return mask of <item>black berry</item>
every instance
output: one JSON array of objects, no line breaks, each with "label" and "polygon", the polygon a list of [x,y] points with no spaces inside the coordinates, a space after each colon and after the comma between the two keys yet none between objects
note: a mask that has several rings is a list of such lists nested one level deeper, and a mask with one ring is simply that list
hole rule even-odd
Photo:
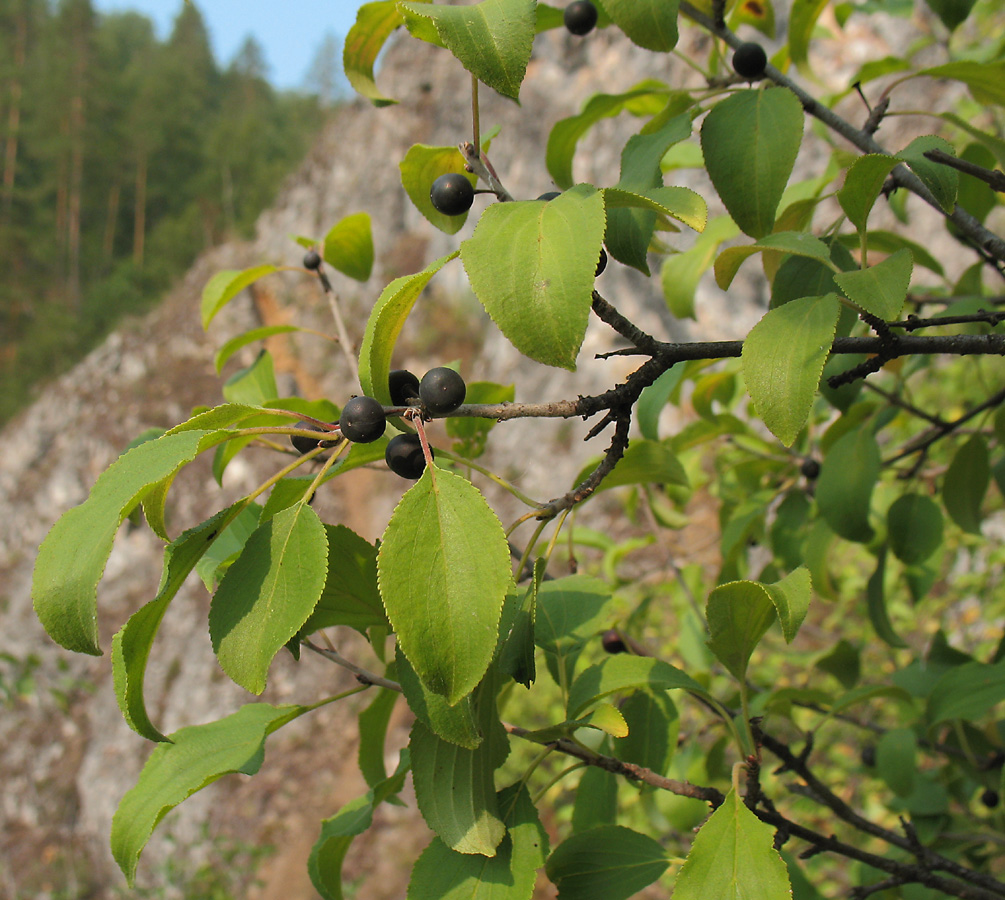
[{"label": "black berry", "polygon": [[614,654],[627,652],[628,649],[619,632],[615,629],[610,629],[603,634],[601,640],[604,649],[607,653]]},{"label": "black berry", "polygon": [[[320,439],[314,439],[298,435],[291,435],[290,440],[292,445],[300,454],[304,454],[318,447],[320,443]],[[300,422],[297,427],[313,431],[321,431],[320,427],[312,423],[308,423]]]},{"label": "black berry", "polygon": [[604,248],[601,248],[600,254],[595,273],[595,277],[598,277],[606,268],[608,261],[608,257]]},{"label": "black berry", "polygon": [[439,415],[449,414],[454,411],[463,403],[466,393],[466,388],[463,378],[455,371],[446,367],[437,367],[427,372],[423,377],[419,386],[419,397],[430,414]]},{"label": "black berry", "polygon": [[470,209],[474,196],[474,189],[469,179],[460,173],[449,173],[440,176],[433,182],[430,192],[430,200],[435,209],[444,215],[455,216],[465,213]]},{"label": "black berry", "polygon": [[992,789],[986,789],[981,795],[980,800],[983,805],[990,809],[996,808],[999,803],[999,796],[998,792]]},{"label": "black berry", "polygon": [[732,60],[733,67],[737,74],[748,79],[756,79],[762,77],[767,61],[767,56],[762,46],[755,42],[745,42],[740,45],[734,53]]},{"label": "black berry", "polygon": [[866,744],[861,747],[860,756],[863,766],[869,768],[876,766],[876,747],[872,744]]},{"label": "black berry", "polygon": [[303,263],[304,267],[310,270],[317,270],[320,268],[322,261],[320,254],[315,250],[311,249],[303,256]]},{"label": "black berry", "polygon": [[596,6],[589,0],[574,0],[565,9],[563,17],[565,26],[572,34],[582,36],[592,31],[598,21],[598,12]]},{"label": "black berry", "polygon": [[407,479],[418,479],[423,473],[425,466],[425,460],[418,434],[397,434],[389,441],[385,451],[385,460],[389,468],[396,474]]},{"label": "black berry", "polygon": [[559,197],[561,192],[557,191],[550,191],[543,193],[536,198],[537,200],[548,201]]},{"label": "black berry", "polygon": [[[335,440],[321,440],[298,435],[291,435],[290,438],[291,443],[298,452],[302,454],[309,452],[319,446],[326,448],[334,446],[336,442]],[[301,422],[296,426],[299,428],[323,433],[327,435],[328,431],[313,423],[305,422]]]},{"label": "black berry", "polygon": [[346,439],[358,443],[369,443],[375,441],[383,435],[385,428],[385,414],[382,406],[375,398],[364,396],[357,396],[349,400],[343,408],[339,423],[342,434]]},{"label": "black berry", "polygon": [[389,374],[389,389],[392,406],[408,406],[409,402],[419,396],[419,379],[412,373],[406,370],[392,370]]},{"label": "black berry", "polygon": [[801,473],[807,480],[812,481],[819,477],[821,468],[819,462],[815,459],[811,458],[807,458],[802,464],[800,468]]}]

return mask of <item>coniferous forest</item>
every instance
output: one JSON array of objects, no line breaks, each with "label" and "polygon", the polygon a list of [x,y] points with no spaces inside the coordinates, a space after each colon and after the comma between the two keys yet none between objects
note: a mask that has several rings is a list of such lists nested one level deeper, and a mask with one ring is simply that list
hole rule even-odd
[{"label": "coniferous forest", "polygon": [[[152,22],[138,13],[98,14],[88,0],[0,0],[0,273],[0,424],[25,403],[38,379],[64,370],[104,336],[122,315],[144,311],[202,250],[230,237],[249,235],[259,212],[271,201],[284,176],[301,160],[324,117],[330,85],[316,93],[275,91],[268,82],[263,52],[251,37],[225,69],[214,59],[204,21],[196,5],[182,2],[167,40],[158,40]],[[335,41],[327,39],[318,54],[333,53]],[[325,71],[324,59],[316,59],[314,69]]]}]

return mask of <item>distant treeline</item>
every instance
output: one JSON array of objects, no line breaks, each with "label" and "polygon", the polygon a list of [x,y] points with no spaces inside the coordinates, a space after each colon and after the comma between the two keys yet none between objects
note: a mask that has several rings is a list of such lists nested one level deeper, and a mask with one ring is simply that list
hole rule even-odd
[{"label": "distant treeline", "polygon": [[262,49],[250,38],[228,68],[222,70],[214,59],[202,16],[192,3],[181,4],[169,39],[158,42],[151,21],[138,13],[97,14],[88,0],[0,0],[0,424],[28,399],[32,383],[70,365],[107,333],[121,315],[146,309],[201,250],[231,236],[248,234],[258,213],[272,200],[283,177],[302,159],[331,102],[336,41],[327,38],[313,66],[318,82],[314,93],[278,93],[267,83]]}]

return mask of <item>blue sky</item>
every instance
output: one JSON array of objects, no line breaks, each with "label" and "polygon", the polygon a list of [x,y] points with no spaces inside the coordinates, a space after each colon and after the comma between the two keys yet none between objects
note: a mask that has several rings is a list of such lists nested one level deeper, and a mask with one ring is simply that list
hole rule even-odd
[{"label": "blue sky", "polygon": [[[206,21],[218,63],[227,65],[249,33],[264,47],[271,82],[279,88],[300,87],[318,46],[325,34],[330,31],[343,38],[355,20],[356,11],[365,0],[193,0]],[[155,22],[158,36],[163,39],[169,34],[173,20],[182,6],[184,0],[93,0],[94,7],[100,12],[134,10],[142,13]]]}]

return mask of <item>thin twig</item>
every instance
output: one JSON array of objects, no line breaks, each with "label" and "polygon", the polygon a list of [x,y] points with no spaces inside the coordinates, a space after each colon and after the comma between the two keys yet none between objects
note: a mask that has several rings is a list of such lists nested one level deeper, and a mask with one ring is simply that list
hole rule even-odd
[{"label": "thin twig", "polygon": [[987,183],[994,191],[1005,193],[1005,174],[1000,170],[991,170],[971,162],[959,158],[938,149],[932,149],[922,153],[925,157],[935,162],[955,169]]},{"label": "thin twig", "polygon": [[321,647],[304,638],[301,643],[310,650],[332,661],[353,673],[361,684],[381,687],[401,693],[402,689],[400,684],[385,678],[360,667],[344,657],[336,650]]}]

